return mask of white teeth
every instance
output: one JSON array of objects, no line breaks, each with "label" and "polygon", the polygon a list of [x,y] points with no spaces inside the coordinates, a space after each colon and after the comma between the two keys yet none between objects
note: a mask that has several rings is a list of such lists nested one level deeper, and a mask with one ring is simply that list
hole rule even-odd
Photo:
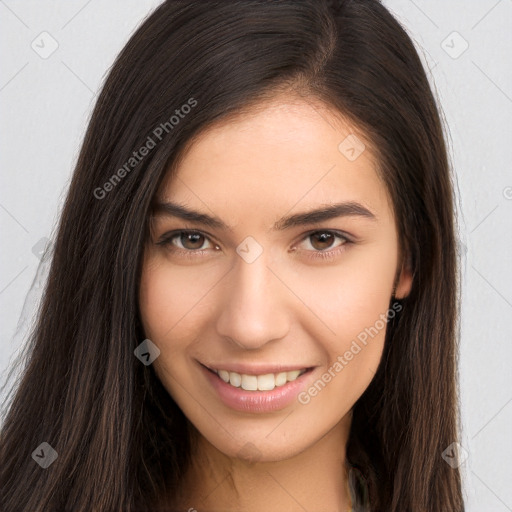
[{"label": "white teeth", "polygon": [[241,385],[241,375],[237,373],[233,372],[229,372],[229,383],[235,387],[240,387]]},{"label": "white teeth", "polygon": [[286,384],[287,380],[287,372],[280,372],[282,373],[278,373],[275,377],[275,385],[278,387],[283,385]]},{"label": "white teeth", "polygon": [[274,374],[268,374],[264,375],[261,375],[257,377],[257,384],[258,390],[270,390],[274,389],[275,385],[275,379]]},{"label": "white teeth", "polygon": [[288,381],[292,381],[296,379],[300,373],[300,370],[295,370],[293,371],[288,371],[287,374],[287,379]]},{"label": "white teeth", "polygon": [[258,377],[253,375],[249,375],[243,374],[241,376],[241,386],[244,390],[248,390],[253,391],[258,389]]},{"label": "white teeth", "polygon": [[223,380],[226,382],[229,382],[230,380],[230,375],[228,371],[223,370],[219,370],[218,373],[218,374],[221,378]]},{"label": "white teeth", "polygon": [[276,387],[279,387],[295,380],[307,370],[305,369],[301,370],[296,370],[274,374],[255,375],[241,374],[234,372],[229,372],[225,370],[215,370],[216,372],[223,381],[235,387],[250,391],[257,391],[255,390],[266,391],[272,390]]}]

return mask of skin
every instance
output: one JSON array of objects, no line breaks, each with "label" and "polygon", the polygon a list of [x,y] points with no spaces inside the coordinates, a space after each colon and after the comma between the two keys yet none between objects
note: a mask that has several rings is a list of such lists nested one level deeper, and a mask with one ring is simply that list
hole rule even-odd
[{"label": "skin", "polygon": [[[369,146],[352,162],[337,147],[354,130],[343,118],[317,100],[275,96],[246,115],[209,128],[191,145],[173,176],[169,175],[158,192],[158,199],[176,202],[221,219],[233,229],[229,232],[163,215],[153,217],[151,238],[145,253],[140,292],[140,310],[146,334],[162,351],[153,364],[157,375],[197,431],[192,461],[183,485],[183,492],[174,507],[211,511],[260,511],[347,510],[350,502],[346,486],[345,449],[351,422],[351,409],[373,378],[384,350],[385,326],[381,329],[307,405],[295,400],[284,409],[267,413],[238,412],[223,404],[198,365],[198,361],[260,362],[315,367],[308,377],[307,389],[325,373],[365,328],[372,326],[389,310],[394,284],[396,298],[408,295],[413,277],[402,264],[392,206],[386,188],[377,175],[377,164]],[[347,216],[276,232],[271,227],[281,217],[344,201],[358,201],[377,217]],[[264,249],[252,264],[241,258],[235,250],[250,235]],[[166,247],[155,243],[172,230],[198,230],[205,236],[192,243],[177,236]],[[336,237],[321,243],[311,232],[339,230],[351,236],[351,244]],[[314,252],[340,251],[331,259],[314,258]],[[172,252],[172,247],[183,252],[205,251],[190,258]]]}]

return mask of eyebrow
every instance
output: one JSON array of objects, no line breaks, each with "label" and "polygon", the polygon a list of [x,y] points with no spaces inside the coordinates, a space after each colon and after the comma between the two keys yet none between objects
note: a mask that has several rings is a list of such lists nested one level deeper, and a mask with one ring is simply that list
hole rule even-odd
[{"label": "eyebrow", "polygon": [[[373,221],[377,221],[376,215],[359,203],[352,201],[332,204],[308,211],[284,217],[276,222],[273,227],[273,230],[280,231],[295,227],[316,224],[332,219],[342,217],[351,217],[356,216],[365,218]],[[229,231],[233,231],[230,227],[217,217],[193,210],[183,205],[168,201],[163,202],[156,202],[153,207],[153,214],[171,216],[179,218],[188,221],[202,224],[209,227]]]}]

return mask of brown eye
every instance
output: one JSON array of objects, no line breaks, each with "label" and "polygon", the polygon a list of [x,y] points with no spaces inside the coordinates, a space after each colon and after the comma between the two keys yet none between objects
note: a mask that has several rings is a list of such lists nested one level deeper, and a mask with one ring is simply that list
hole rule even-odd
[{"label": "brown eye", "polygon": [[[305,253],[306,257],[318,261],[326,261],[333,260],[342,254],[342,252],[346,250],[348,245],[352,244],[353,242],[349,237],[342,232],[330,230],[319,230],[306,234],[302,240],[302,244],[306,244],[306,248],[303,247],[299,252],[301,253]],[[336,238],[339,241],[336,245]]]},{"label": "brown eye", "polygon": [[309,236],[311,240],[311,245],[314,249],[319,250],[324,250],[330,248],[335,238],[333,234],[329,232],[318,232]]},{"label": "brown eye", "polygon": [[[212,243],[208,237],[200,232],[194,231],[185,231],[184,230],[171,233],[168,233],[161,237],[157,244],[165,247],[174,252],[190,253],[193,254],[204,252],[210,248],[213,248]],[[204,247],[206,242],[211,245]]]},{"label": "brown eye", "polygon": [[191,232],[193,233],[184,232],[180,234],[180,241],[184,249],[194,250],[199,249],[204,245],[205,236],[199,233]]}]

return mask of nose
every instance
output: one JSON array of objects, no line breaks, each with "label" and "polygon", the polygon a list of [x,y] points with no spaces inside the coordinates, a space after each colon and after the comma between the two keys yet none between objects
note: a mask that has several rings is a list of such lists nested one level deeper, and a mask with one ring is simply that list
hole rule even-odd
[{"label": "nose", "polygon": [[271,265],[264,251],[254,262],[248,263],[238,256],[233,267],[226,277],[228,282],[222,290],[223,297],[219,304],[220,310],[216,326],[219,336],[247,350],[252,350],[260,348],[274,340],[282,339],[288,333],[290,321],[289,317],[292,305],[290,292],[277,276]]}]

